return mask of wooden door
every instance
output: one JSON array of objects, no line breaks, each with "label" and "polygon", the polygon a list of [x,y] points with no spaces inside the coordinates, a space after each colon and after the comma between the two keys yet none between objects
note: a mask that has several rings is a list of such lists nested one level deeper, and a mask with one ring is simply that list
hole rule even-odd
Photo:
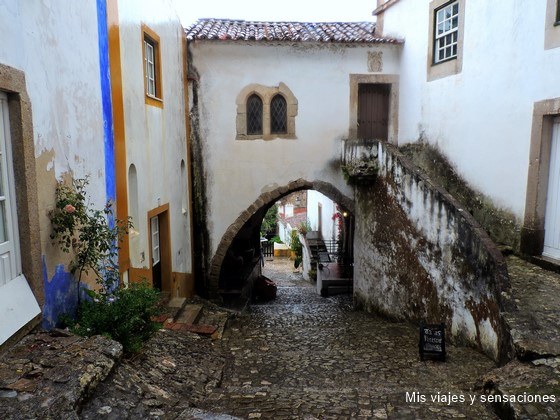
[{"label": "wooden door", "polygon": [[550,153],[550,160],[548,186],[545,216],[545,237],[544,242],[543,255],[556,259],[560,259],[560,118],[556,118],[553,124]]},{"label": "wooden door", "polygon": [[363,139],[376,139],[386,141],[388,140],[389,106],[390,90],[390,84],[359,84],[358,89],[358,138]]}]

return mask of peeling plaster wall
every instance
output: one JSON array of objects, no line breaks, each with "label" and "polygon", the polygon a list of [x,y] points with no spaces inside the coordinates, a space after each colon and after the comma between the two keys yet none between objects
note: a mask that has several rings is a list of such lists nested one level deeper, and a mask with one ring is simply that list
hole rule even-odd
[{"label": "peeling plaster wall", "polygon": [[[184,80],[183,28],[176,14],[168,1],[134,0],[119,0],[119,11],[123,92],[126,137],[127,171],[132,163],[136,167],[138,191],[138,220],[133,220],[136,233],[130,237],[130,255],[132,268],[150,268],[149,227],[147,212],[169,202],[172,270],[179,273],[192,273],[192,265],[190,235],[190,216],[188,206],[183,213],[184,194],[188,197],[188,184],[183,190],[181,178],[181,161],[187,165],[187,139],[185,119]],[[163,107],[152,106],[145,102],[142,23],[146,25],[160,37]],[[129,190],[129,213],[131,207]]]},{"label": "peeling plaster wall", "polygon": [[357,143],[347,143],[345,161],[376,160],[379,168],[375,181],[356,186],[354,294],[356,303],[365,308],[394,318],[435,323],[444,322],[455,341],[475,346],[495,359],[503,358],[507,353],[509,343],[500,314],[503,305],[501,291],[507,292],[509,285],[505,263],[501,255],[487,235],[467,212],[446,192],[436,187],[394,148],[378,142],[369,148]]},{"label": "peeling plaster wall", "polygon": [[465,180],[477,190],[493,199],[495,206],[512,211],[520,221],[524,214],[533,108],[535,102],[560,96],[560,84],[556,83],[560,64],[559,48],[545,50],[545,32],[552,28],[545,17],[547,1],[543,0],[529,3],[523,0],[465,0],[465,17],[462,71],[458,74],[427,82],[428,45],[433,28],[429,27],[429,0],[401,0],[389,8],[383,15],[383,35],[405,38],[401,61],[399,129],[399,144],[416,141],[420,137],[439,146]]},{"label": "peeling plaster wall", "polygon": [[43,266],[45,327],[52,326],[62,308],[76,299],[72,277],[67,270],[68,257],[51,244],[50,236],[51,228],[48,212],[53,208],[56,181],[62,179],[81,178],[87,175],[91,176],[88,190],[93,206],[100,208],[104,206],[106,198],[105,174],[104,125],[99,60],[97,6],[96,1],[80,2],[41,1],[26,0],[17,2],[0,0],[0,20],[10,25],[4,28],[5,44],[0,53],[0,63],[23,71],[32,111],[32,127],[34,139],[38,208],[39,213],[28,216],[39,220],[40,242],[43,258],[36,263]]},{"label": "peeling plaster wall", "polygon": [[[230,225],[262,194],[299,179],[324,181],[333,185],[344,195],[352,197],[353,193],[342,177],[339,163],[341,139],[348,136],[350,113],[350,74],[371,74],[368,69],[368,53],[383,51],[383,73],[397,74],[398,47],[386,45],[341,45],[335,44],[198,41],[190,42],[189,59],[199,79],[194,82],[197,98],[196,120],[199,128],[192,134],[203,154],[194,158],[204,163],[203,186],[206,196],[206,217],[209,240],[208,260],[214,255],[222,237]],[[296,97],[299,111],[295,119],[295,139],[251,140],[236,140],[236,98],[247,85],[256,84],[272,87],[284,83]]]}]

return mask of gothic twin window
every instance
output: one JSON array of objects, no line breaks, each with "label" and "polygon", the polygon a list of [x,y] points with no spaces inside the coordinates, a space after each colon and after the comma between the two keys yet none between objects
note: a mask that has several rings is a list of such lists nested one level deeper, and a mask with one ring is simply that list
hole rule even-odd
[{"label": "gothic twin window", "polygon": [[261,99],[258,95],[254,94],[248,98],[247,103],[247,134],[252,135],[262,134],[263,130],[263,103]]},{"label": "gothic twin window", "polygon": [[[269,108],[270,133],[275,134],[287,134],[287,103],[285,98],[281,94],[277,94],[272,97]],[[246,108],[247,128],[247,135],[256,135],[263,134],[263,116],[264,112],[262,99],[256,94],[252,94],[247,100]]]},{"label": "gothic twin window", "polygon": [[282,95],[278,94],[271,99],[270,109],[271,133],[276,134],[282,134],[287,133],[287,104],[285,99]]},{"label": "gothic twin window", "polygon": [[236,100],[236,140],[255,140],[296,139],[296,117],[298,113],[298,100],[285,83],[280,82],[277,86],[267,86],[255,83],[245,86],[238,94]]}]

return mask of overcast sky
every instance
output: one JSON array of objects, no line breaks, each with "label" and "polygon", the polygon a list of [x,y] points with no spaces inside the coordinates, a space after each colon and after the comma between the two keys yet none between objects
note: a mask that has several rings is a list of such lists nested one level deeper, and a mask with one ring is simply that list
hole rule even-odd
[{"label": "overcast sky", "polygon": [[314,0],[211,0],[173,0],[184,27],[194,22],[199,18],[219,18],[276,21],[301,21],[310,22],[333,21],[373,21],[372,12],[377,4],[377,0],[356,0],[336,1]]}]

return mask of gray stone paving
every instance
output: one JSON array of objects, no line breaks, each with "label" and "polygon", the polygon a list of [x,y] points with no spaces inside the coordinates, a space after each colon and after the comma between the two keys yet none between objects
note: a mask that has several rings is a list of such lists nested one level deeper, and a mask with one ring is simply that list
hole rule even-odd
[{"label": "gray stone paving", "polygon": [[560,275],[543,269],[512,255],[507,258],[508,270],[510,278],[512,295],[519,310],[504,314],[510,327],[517,357],[524,359],[532,359],[540,357],[560,356]]},{"label": "gray stone paving", "polygon": [[[486,374],[483,379],[483,388],[489,393],[508,397],[515,396],[515,400],[502,401],[496,404],[496,411],[506,418],[531,419],[560,419],[560,340],[560,275],[543,269],[515,256],[511,255],[506,258],[511,285],[511,295],[518,308],[503,314],[510,328],[516,359],[503,366]],[[521,397],[521,403],[516,396]]]},{"label": "gray stone paving", "polygon": [[[41,334],[27,338],[0,361],[5,373],[0,372],[0,418],[169,419],[297,418],[302,419],[378,418],[410,419],[469,418],[495,418],[490,405],[480,402],[483,374],[488,392],[496,392],[490,385],[498,383],[504,390],[516,390],[515,370],[493,370],[493,362],[470,348],[448,346],[448,362],[419,361],[417,348],[418,332],[414,326],[391,322],[354,310],[350,296],[319,297],[313,286],[291,271],[291,262],[277,261],[266,265],[264,274],[278,282],[278,298],[271,302],[252,305],[248,313],[232,317],[221,339],[201,337],[186,331],[160,330],[145,346],[140,354],[115,366],[120,354],[109,353],[116,343],[102,338],[57,337]],[[223,310],[206,304],[204,322],[223,321]],[[524,405],[522,413],[549,408]],[[443,397],[466,399],[448,403]],[[113,371],[102,383],[97,384],[113,367]],[[414,393],[416,401],[407,401],[407,391],[410,399]],[[100,374],[86,376],[89,371]]]},{"label": "gray stone paving", "polygon": [[[407,324],[393,323],[353,310],[350,296],[323,298],[316,294],[312,285],[302,280],[301,275],[289,272],[290,262],[276,261],[265,266],[265,274],[278,283],[278,298],[271,303],[253,305],[249,313],[239,317],[231,323],[223,338],[225,365],[221,386],[212,390],[208,398],[201,404],[201,408],[245,418],[461,418],[493,418],[488,405],[477,402],[431,403],[431,396],[454,395],[468,399],[468,394],[474,394],[475,379],[494,367],[493,362],[473,350],[449,346],[447,363],[419,360],[417,347],[418,331]],[[424,403],[406,401],[406,393],[419,392],[428,400]]]}]

